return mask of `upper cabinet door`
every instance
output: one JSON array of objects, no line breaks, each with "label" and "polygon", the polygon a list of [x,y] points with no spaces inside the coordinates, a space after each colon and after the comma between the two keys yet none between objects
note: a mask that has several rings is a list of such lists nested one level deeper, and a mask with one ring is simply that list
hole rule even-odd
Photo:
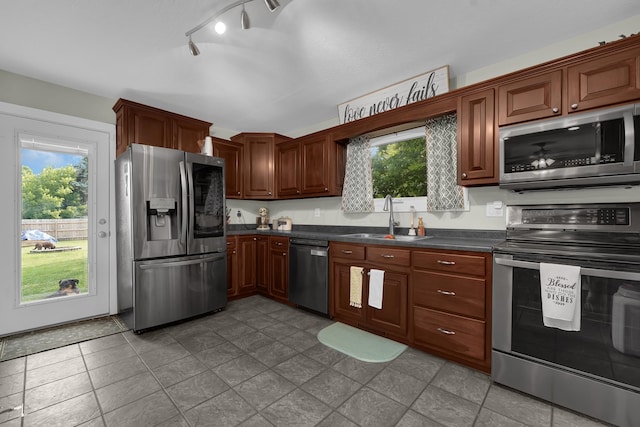
[{"label": "upper cabinet door", "polygon": [[249,137],[245,142],[245,152],[244,156],[245,164],[244,188],[245,192],[245,198],[274,198],[274,178],[273,174],[274,168],[274,164],[273,160],[274,154],[274,147],[273,138],[269,137]]},{"label": "upper cabinet door", "polygon": [[277,198],[290,196],[294,197],[300,195],[300,144],[296,141],[288,141],[276,145],[275,151],[276,165],[276,176]]},{"label": "upper cabinet door", "polygon": [[640,96],[640,47],[630,50],[583,62],[567,68],[567,79],[568,89],[567,112],[576,112],[608,105],[637,100]]},{"label": "upper cabinet door", "polygon": [[495,124],[494,89],[489,89],[460,97],[458,108],[458,157],[459,161],[458,180],[459,185],[498,184],[498,145],[496,139]]},{"label": "upper cabinet door", "polygon": [[171,121],[169,117],[157,111],[144,109],[132,109],[129,110],[128,121],[130,125],[127,132],[129,144],[134,143],[161,147],[172,148],[169,146],[171,139]]},{"label": "upper cabinet door", "polygon": [[500,126],[526,121],[550,117],[562,114],[562,70],[552,72],[499,86],[498,91],[498,118]]},{"label": "upper cabinet door", "polygon": [[209,135],[209,131],[208,126],[196,121],[189,121],[187,120],[173,119],[173,148],[194,153],[200,153],[201,151],[198,141],[205,139],[205,136]]},{"label": "upper cabinet door", "polygon": [[330,179],[331,161],[335,166],[336,159],[329,159],[331,141],[329,135],[321,135],[318,137],[305,139],[301,141],[302,177],[302,194],[321,194],[329,192],[331,185]]},{"label": "upper cabinet door", "polygon": [[214,156],[225,159],[225,187],[226,197],[230,199],[238,199],[242,198],[243,182],[243,145],[213,137]]}]

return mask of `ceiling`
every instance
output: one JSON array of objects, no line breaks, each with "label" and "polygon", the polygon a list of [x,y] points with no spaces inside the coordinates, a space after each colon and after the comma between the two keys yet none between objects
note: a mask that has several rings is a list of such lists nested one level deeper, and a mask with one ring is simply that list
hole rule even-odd
[{"label": "ceiling", "polygon": [[271,14],[262,0],[252,0],[245,7],[250,17],[251,29],[240,30],[240,6],[222,15],[228,31],[221,37],[206,27],[192,35],[202,54],[194,57],[189,54],[185,34],[234,0],[14,0],[2,2],[0,21],[0,69],[114,99],[121,97],[212,122],[226,130],[289,133],[336,118],[338,104],[425,72],[449,64],[451,78],[597,29],[639,14],[637,0],[528,0],[279,0],[281,7]]}]

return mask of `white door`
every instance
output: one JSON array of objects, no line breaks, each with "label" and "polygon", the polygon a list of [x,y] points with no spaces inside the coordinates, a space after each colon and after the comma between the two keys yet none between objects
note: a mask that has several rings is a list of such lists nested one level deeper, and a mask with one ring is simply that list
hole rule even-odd
[{"label": "white door", "polygon": [[[115,313],[115,283],[111,261],[112,175],[115,130],[113,125],[7,104],[0,103],[0,182],[0,200],[2,204],[0,263],[3,279],[0,283],[0,336],[87,318]],[[53,218],[65,218],[58,222]]]}]

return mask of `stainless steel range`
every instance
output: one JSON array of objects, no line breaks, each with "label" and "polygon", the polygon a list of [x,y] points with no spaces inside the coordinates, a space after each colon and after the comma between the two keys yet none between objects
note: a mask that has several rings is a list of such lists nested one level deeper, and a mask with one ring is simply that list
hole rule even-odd
[{"label": "stainless steel range", "polygon": [[[494,381],[619,426],[640,426],[640,203],[618,204],[586,204],[507,207],[507,241],[494,250],[493,280],[492,377]],[[560,327],[549,321],[549,300],[567,302],[574,310],[573,327]],[[575,294],[552,293],[547,282],[549,268],[560,273],[558,283],[563,281],[566,272],[576,271],[576,280],[565,287],[574,290]]]}]

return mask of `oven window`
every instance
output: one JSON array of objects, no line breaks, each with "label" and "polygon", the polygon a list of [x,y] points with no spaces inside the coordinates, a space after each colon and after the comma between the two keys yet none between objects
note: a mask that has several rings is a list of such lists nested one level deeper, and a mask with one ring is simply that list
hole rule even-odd
[{"label": "oven window", "polygon": [[640,282],[581,275],[581,331],[571,332],[543,326],[540,292],[540,276],[538,270],[519,268],[513,268],[513,285],[512,350],[529,357],[536,358],[598,377],[608,379],[640,389]]}]

